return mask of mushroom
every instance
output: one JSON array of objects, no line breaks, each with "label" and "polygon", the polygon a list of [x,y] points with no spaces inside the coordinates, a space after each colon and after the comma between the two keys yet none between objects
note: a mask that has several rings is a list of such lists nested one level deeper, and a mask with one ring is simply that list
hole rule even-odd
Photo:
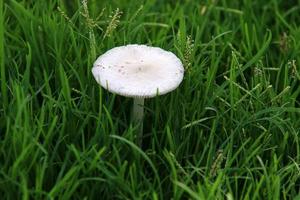
[{"label": "mushroom", "polygon": [[163,50],[163,49],[156,47],[152,47],[144,45],[131,44],[129,45],[116,47],[109,50],[102,55],[98,57],[93,66],[92,71],[93,75],[97,82],[99,84],[104,88],[113,93],[124,96],[133,98],[133,110],[132,121],[138,125],[138,141],[141,146],[143,130],[144,99],[153,97],[157,95],[163,95],[177,88],[183,79],[184,69],[181,61],[172,52]]}]

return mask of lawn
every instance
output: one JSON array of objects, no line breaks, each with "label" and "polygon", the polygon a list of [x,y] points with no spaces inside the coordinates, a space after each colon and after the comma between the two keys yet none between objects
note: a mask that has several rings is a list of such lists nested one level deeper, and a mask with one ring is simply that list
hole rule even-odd
[{"label": "lawn", "polygon": [[[202,200],[229,199],[269,199],[300,199],[300,13],[300,0],[154,0],[0,0],[0,183],[0,199],[198,199]],[[170,93],[145,100],[145,112],[142,145],[137,142],[138,126],[131,122],[132,99],[113,94],[98,85],[91,72],[94,62],[99,55],[114,47],[127,44],[143,44],[160,47],[177,55],[181,60],[185,69],[183,81],[177,89]]]}]

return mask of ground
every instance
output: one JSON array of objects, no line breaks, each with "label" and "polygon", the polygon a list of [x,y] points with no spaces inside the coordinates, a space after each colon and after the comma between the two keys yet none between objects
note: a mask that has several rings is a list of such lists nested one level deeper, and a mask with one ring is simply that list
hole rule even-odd
[{"label": "ground", "polygon": [[[99,0],[79,1],[59,0],[45,1],[23,0],[0,0],[0,199],[183,199],[300,199],[300,54],[300,0],[272,0],[266,1],[254,0],[233,1],[229,0],[186,0],[170,1],[164,0]],[[144,44],[160,47],[177,55],[183,63],[185,69],[183,82],[175,91],[145,101],[144,134],[142,146],[136,141],[137,127],[131,121],[132,99],[109,93],[98,85],[90,71],[97,57],[111,48],[126,44]]]}]

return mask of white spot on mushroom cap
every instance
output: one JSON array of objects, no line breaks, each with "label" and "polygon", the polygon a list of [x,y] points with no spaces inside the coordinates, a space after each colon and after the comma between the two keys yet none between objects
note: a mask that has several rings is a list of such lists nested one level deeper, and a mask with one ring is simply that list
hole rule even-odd
[{"label": "white spot on mushroom cap", "polygon": [[96,60],[92,69],[92,72],[97,82],[103,87],[111,92],[121,95],[131,97],[140,97],[147,98],[156,96],[158,90],[158,95],[165,94],[177,88],[182,81],[184,73],[183,74],[184,69],[181,61],[172,52],[166,51],[160,48],[143,45],[137,45],[133,44],[124,46],[116,47],[108,51],[102,55]]}]

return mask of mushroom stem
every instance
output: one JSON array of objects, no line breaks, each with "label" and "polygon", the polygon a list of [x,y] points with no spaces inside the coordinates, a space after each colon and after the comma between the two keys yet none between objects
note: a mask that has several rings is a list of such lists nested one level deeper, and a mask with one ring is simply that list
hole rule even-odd
[{"label": "mushroom stem", "polygon": [[134,98],[133,107],[133,121],[137,126],[138,124],[137,139],[137,140],[140,146],[142,145],[143,131],[143,124],[144,106],[144,98]]}]

